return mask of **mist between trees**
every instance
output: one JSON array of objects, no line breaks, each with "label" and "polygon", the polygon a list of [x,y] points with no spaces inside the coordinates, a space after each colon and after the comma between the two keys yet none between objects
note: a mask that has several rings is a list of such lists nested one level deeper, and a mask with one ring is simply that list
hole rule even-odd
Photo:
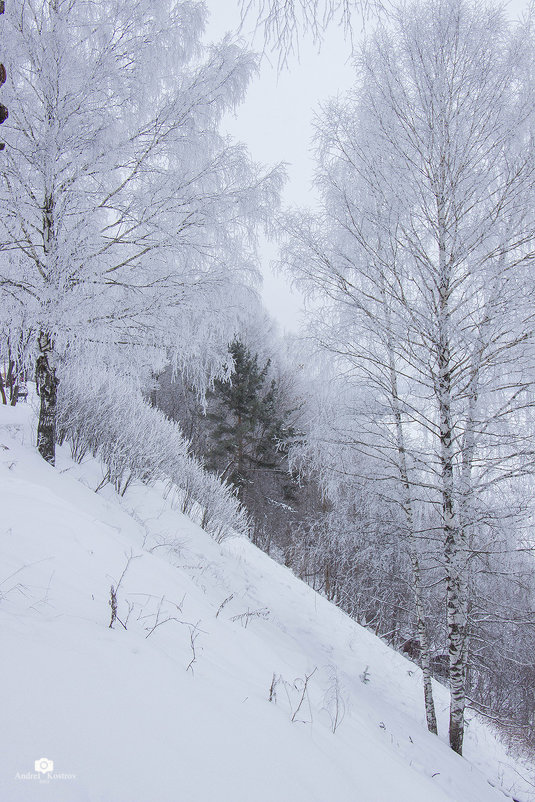
[{"label": "mist between trees", "polygon": [[[209,48],[202,46],[205,6],[195,2],[99,2],[31,0],[6,6],[1,35],[9,111],[0,176],[3,210],[0,276],[3,373],[0,388],[3,403],[17,403],[35,375],[40,399],[38,449],[54,465],[56,441],[69,443],[74,459],[101,458],[104,481],[124,495],[133,481],[164,482],[175,503],[220,540],[236,532],[246,535],[363,624],[421,663],[427,726],[437,732],[431,675],[450,683],[450,746],[461,754],[467,702],[499,723],[510,736],[532,749],[534,741],[535,620],[531,529],[534,467],[535,147],[534,41],[531,20],[512,26],[499,9],[455,0],[410,4],[375,17],[355,62],[354,90],[325,104],[316,119],[317,186],[323,199],[319,213],[277,210],[284,169],[263,170],[252,162],[246,149],[219,134],[220,117],[242,100],[258,59],[231,37]],[[280,265],[311,298],[308,328],[300,342],[277,338],[254,293],[258,275],[257,232],[282,230]],[[316,2],[285,5],[241,4],[263,14],[267,32],[287,55],[301,15],[314,36],[332,19],[350,20],[351,3],[327,3],[321,20]]]}]

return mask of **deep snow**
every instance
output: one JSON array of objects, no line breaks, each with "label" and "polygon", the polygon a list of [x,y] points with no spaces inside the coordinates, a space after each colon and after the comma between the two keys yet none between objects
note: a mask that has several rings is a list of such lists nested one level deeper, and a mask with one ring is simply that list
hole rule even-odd
[{"label": "deep snow", "polygon": [[[95,493],[103,473],[93,459],[74,466],[66,448],[60,449],[57,470],[44,463],[33,448],[34,417],[28,404],[12,408],[0,407],[0,585],[2,723],[0,759],[0,802],[65,802],[415,802],[501,802],[513,794],[524,802],[534,799],[529,768],[511,759],[486,723],[470,713],[464,760],[447,748],[448,693],[435,685],[440,739],[425,731],[421,671],[245,540],[233,538],[219,545],[173,508],[162,487],[133,486],[122,500],[109,487]],[[118,591],[119,617],[128,624],[110,629],[110,585],[116,586],[131,557]],[[34,762],[42,757],[54,762],[52,774],[35,772]],[[341,721],[333,734],[337,698]],[[274,700],[268,701],[274,676]],[[302,682],[311,674],[305,694]]]}]

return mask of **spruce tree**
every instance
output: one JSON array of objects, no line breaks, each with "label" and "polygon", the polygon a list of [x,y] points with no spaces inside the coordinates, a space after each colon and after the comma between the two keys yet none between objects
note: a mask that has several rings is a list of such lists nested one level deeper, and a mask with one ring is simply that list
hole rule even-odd
[{"label": "spruce tree", "polygon": [[275,380],[269,380],[270,359],[260,368],[257,354],[252,354],[244,343],[236,338],[228,348],[233,361],[233,370],[229,381],[217,380],[211,393],[207,418],[211,429],[209,451],[206,455],[207,466],[216,471],[236,487],[242,501],[247,497],[247,488],[254,482],[253,473],[274,471],[279,468],[284,460],[284,444],[295,434],[287,424],[289,411],[281,408],[278,389]]}]

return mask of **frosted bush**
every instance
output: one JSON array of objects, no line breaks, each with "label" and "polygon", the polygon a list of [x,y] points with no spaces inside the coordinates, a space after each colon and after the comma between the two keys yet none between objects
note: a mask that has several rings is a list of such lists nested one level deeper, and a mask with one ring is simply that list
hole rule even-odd
[{"label": "frosted bush", "polygon": [[204,468],[189,452],[189,444],[177,424],[169,420],[163,412],[147,404],[140,390],[132,379],[114,373],[102,366],[97,369],[81,369],[70,366],[63,369],[61,376],[58,426],[59,442],[69,441],[73,459],[79,462],[89,453],[101,460],[105,468],[104,482],[112,483],[119,494],[124,494],[131,482],[138,481],[149,485],[161,480],[166,484],[175,505],[202,525],[204,529],[219,541],[234,533],[248,534],[248,522],[246,512],[241,506],[232,488]]}]

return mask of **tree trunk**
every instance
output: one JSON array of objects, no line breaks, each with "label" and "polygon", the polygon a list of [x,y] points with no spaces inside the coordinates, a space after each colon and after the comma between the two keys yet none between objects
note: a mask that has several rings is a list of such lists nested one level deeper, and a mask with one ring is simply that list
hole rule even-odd
[{"label": "tree trunk", "polygon": [[421,578],[419,561],[414,552],[411,555],[411,559],[414,583],[414,591],[416,610],[418,634],[420,649],[420,665],[423,677],[424,695],[424,699],[427,727],[430,732],[437,735],[438,731],[432,686],[432,680],[430,666],[430,652],[425,619]]},{"label": "tree trunk", "polygon": [[[408,549],[412,568],[413,584],[413,591],[415,604],[420,657],[420,665],[422,672],[424,691],[424,701],[427,727],[430,732],[437,735],[438,729],[433,694],[430,664],[430,653],[425,616],[424,600],[421,575],[420,563],[416,549],[414,531],[413,505],[407,467],[401,416],[398,404],[398,398],[397,393],[394,397],[395,403],[395,411],[398,445],[399,471],[405,497],[403,505],[407,525],[409,542]],[[397,387],[397,381],[393,386]]]},{"label": "tree trunk", "polygon": [[48,332],[42,331],[38,337],[39,353],[36,364],[36,385],[38,394],[40,398],[40,409],[37,434],[37,447],[42,457],[52,465],[55,465],[56,427],[57,411],[57,391],[59,382],[53,362],[53,343]]},{"label": "tree trunk", "polygon": [[451,698],[449,735],[451,749],[462,755],[464,724],[466,664],[465,643],[466,623],[464,611],[464,583],[460,564],[461,538],[462,533],[455,520],[453,490],[453,461],[451,412],[449,402],[449,372],[440,369],[442,390],[440,394],[440,426],[442,489],[442,504],[446,577],[447,634],[449,651],[449,674]]},{"label": "tree trunk", "polygon": [[403,508],[407,527],[408,541],[408,550],[412,568],[414,597],[415,603],[420,654],[420,666],[422,670],[424,690],[424,699],[427,727],[431,733],[438,734],[438,730],[433,696],[429,645],[427,634],[420,565],[415,538],[412,490],[409,478],[401,405],[398,388],[398,378],[394,357],[394,342],[387,296],[384,285],[384,277],[381,271],[380,278],[381,296],[385,312],[388,359],[390,382],[391,402],[396,428],[397,461],[403,496]]},{"label": "tree trunk", "polygon": [[[445,180],[443,174],[437,195],[438,253],[439,260],[437,365],[438,371],[435,389],[438,405],[442,510],[442,524],[444,536],[444,556],[446,572],[446,616],[449,653],[450,705],[449,739],[451,748],[461,756],[464,731],[464,715],[466,700],[466,627],[464,573],[461,567],[461,553],[463,546],[463,534],[455,515],[454,490],[454,477],[453,424],[451,402],[452,395],[450,325],[450,267],[446,252],[446,214],[444,196]],[[446,169],[442,163],[442,173]]]}]

